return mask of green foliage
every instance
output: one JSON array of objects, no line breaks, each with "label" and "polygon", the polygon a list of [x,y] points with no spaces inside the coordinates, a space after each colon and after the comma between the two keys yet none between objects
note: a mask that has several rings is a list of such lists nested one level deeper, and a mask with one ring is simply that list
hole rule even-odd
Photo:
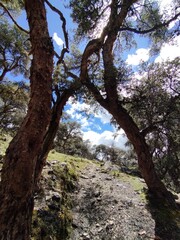
[{"label": "green foliage", "polygon": [[18,74],[22,74],[25,76],[29,75],[28,74],[29,62],[30,60],[28,54],[30,50],[30,43],[29,43],[27,34],[21,31],[15,26],[10,25],[6,20],[0,19],[0,26],[1,30],[0,35],[0,64],[1,80],[3,80],[7,72],[11,72],[11,73],[16,75]]},{"label": "green foliage", "polygon": [[179,166],[180,158],[179,143],[180,137],[179,122],[180,110],[179,112],[180,101],[179,103],[180,86],[178,78],[179,72],[179,59],[175,59],[174,61],[160,64],[154,64],[149,67],[148,73],[139,86],[132,89],[133,94],[132,95],[131,101],[128,105],[129,111],[135,119],[143,133],[144,133],[151,148],[151,153],[153,156],[155,165],[161,178],[165,180],[169,187],[179,192],[179,186],[180,164]]},{"label": "green foliage", "polygon": [[0,130],[6,133],[11,133],[9,134],[14,135],[19,127],[21,122],[23,119],[26,113],[27,109],[27,104],[29,99],[28,88],[22,83],[18,83],[6,82],[2,84],[0,84]]},{"label": "green foliage", "polygon": [[78,25],[78,35],[82,36],[80,37],[84,36],[90,31],[94,30],[100,17],[103,13],[105,2],[106,1],[100,0],[85,0],[81,1],[71,0],[70,1],[69,5],[72,10],[72,15],[71,15],[75,23],[76,22]]},{"label": "green foliage", "polygon": [[90,158],[92,157],[90,152],[88,148],[88,143],[83,141],[80,125],[76,122],[72,121],[65,121],[61,123],[60,122],[59,129],[57,132],[56,137],[54,142],[55,146],[55,149],[59,152],[64,153],[75,156],[80,156],[84,158]]},{"label": "green foliage", "polygon": [[4,156],[7,148],[9,144],[9,143],[12,139],[13,138],[9,135],[5,134],[2,134],[0,131],[0,156]]},{"label": "green foliage", "polygon": [[124,151],[121,150],[112,146],[111,147],[101,144],[95,147],[94,155],[95,159],[100,160],[107,161],[111,161],[113,163],[117,163],[115,164],[121,165],[122,161],[121,162],[122,158],[123,154],[124,156]]},{"label": "green foliage", "polygon": [[78,174],[78,171],[82,170],[85,167],[91,162],[90,160],[78,157],[75,157],[73,156],[60,153],[54,150],[53,150],[49,153],[48,158],[49,161],[56,160],[56,158],[59,162],[63,162],[67,163],[70,170],[70,171],[75,168],[76,173]]},{"label": "green foliage", "polygon": [[8,10],[11,11],[18,13],[24,8],[24,0],[3,0],[1,1]]}]

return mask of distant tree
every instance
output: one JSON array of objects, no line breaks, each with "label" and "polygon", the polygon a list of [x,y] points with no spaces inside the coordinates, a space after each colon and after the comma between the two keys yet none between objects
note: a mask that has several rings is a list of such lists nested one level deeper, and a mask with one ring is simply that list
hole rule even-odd
[{"label": "distant tree", "polygon": [[96,159],[106,161],[110,161],[119,165],[121,165],[122,156],[124,155],[124,151],[121,150],[117,148],[112,146],[110,147],[103,144],[102,144],[95,146],[94,156]]},{"label": "distant tree", "polygon": [[74,121],[62,121],[64,122],[60,123],[59,128],[56,135],[54,143],[54,148],[58,151],[62,153],[69,154],[69,155],[78,156],[86,158],[91,158],[92,156],[92,154],[90,152],[90,147],[88,143],[83,141],[81,129],[81,125]]}]

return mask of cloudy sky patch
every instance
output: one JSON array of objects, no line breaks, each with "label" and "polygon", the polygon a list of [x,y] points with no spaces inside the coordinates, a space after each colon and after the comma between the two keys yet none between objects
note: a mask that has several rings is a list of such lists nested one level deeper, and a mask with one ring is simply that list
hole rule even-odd
[{"label": "cloudy sky patch", "polygon": [[128,54],[126,62],[127,64],[136,66],[143,62],[144,62],[148,61],[149,57],[149,49],[141,48],[140,48],[136,50],[135,54]]},{"label": "cloudy sky patch", "polygon": [[[113,146],[113,147],[117,147],[123,150],[127,150],[127,148],[125,146],[126,141],[127,143],[127,139],[124,135],[124,131],[122,130],[120,130],[116,132],[107,131],[107,130],[101,133],[98,133],[94,131],[90,130],[83,133],[83,139],[85,140],[89,140],[92,145],[98,145],[102,144],[106,145],[110,147]],[[114,137],[114,133],[118,134],[116,138]]]},{"label": "cloudy sky patch", "polygon": [[168,60],[172,60],[176,58],[177,57],[179,57],[180,53],[180,36],[177,36],[174,40],[173,42],[169,43],[164,43],[161,48],[160,53],[160,55],[156,58],[155,62],[160,62]]},{"label": "cloudy sky patch", "polygon": [[[95,109],[95,107],[89,105],[89,104],[77,102],[73,102],[72,100],[69,101],[68,110],[65,111],[71,116],[71,117],[80,122],[85,118],[86,119],[87,123],[88,121],[90,125],[94,125],[95,123],[89,119],[86,118],[80,113],[86,112],[89,116],[92,115],[94,119],[95,118],[98,118],[101,123],[104,124],[109,124],[111,120],[112,116],[104,109],[100,106],[99,107]],[[98,126],[96,127],[100,129],[100,127]],[[87,125],[86,126],[87,128]]]}]

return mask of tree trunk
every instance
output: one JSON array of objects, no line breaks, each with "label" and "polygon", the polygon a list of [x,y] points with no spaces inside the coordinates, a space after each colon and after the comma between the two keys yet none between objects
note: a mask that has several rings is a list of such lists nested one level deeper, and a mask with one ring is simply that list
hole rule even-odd
[{"label": "tree trunk", "polygon": [[151,193],[157,198],[161,200],[167,200],[167,202],[174,205],[175,201],[172,194],[167,190],[165,186],[157,175],[155,169],[152,159],[152,157],[148,146],[144,137],[135,123],[126,110],[122,106],[117,104],[106,108],[113,116],[117,122],[125,132],[128,138],[133,145],[138,158],[138,163],[140,171]]},{"label": "tree trunk", "polygon": [[[156,174],[150,151],[143,135],[136,124],[128,113],[125,108],[123,108],[119,99],[117,77],[117,72],[116,68],[114,64],[114,57],[113,50],[114,44],[117,38],[120,27],[126,17],[129,8],[134,1],[126,1],[126,3],[119,13],[118,13],[115,5],[114,8],[112,3],[109,24],[108,28],[104,28],[104,31],[99,39],[91,40],[87,45],[82,56],[80,77],[82,84],[86,86],[93,95],[97,102],[108,111],[112,115],[119,125],[125,132],[128,138],[133,145],[138,158],[139,168],[144,179],[150,191],[158,198],[162,200],[166,200],[171,204],[175,205],[175,201],[172,194],[169,192]],[[102,48],[102,53],[104,68],[103,82],[104,87],[103,92],[104,90],[106,96],[103,96],[95,84],[90,78],[88,74],[88,61],[91,55],[96,52]],[[115,4],[118,1],[114,1]]]},{"label": "tree trunk", "polygon": [[42,146],[44,136],[48,125],[50,121],[51,107],[51,94],[52,82],[53,60],[53,48],[51,40],[48,33],[44,1],[28,0],[24,2],[30,29],[30,39],[32,46],[32,52],[33,56],[30,74],[31,92],[29,105],[27,114],[18,132],[10,144],[7,150],[2,171],[2,178],[0,192],[0,240],[26,240],[30,239],[30,229],[33,206],[34,178],[37,156]]},{"label": "tree trunk", "polygon": [[57,96],[57,99],[55,104],[52,110],[51,119],[48,129],[44,138],[42,148],[40,153],[37,158],[37,162],[35,172],[35,176],[34,180],[35,182],[36,190],[38,190],[38,185],[41,175],[44,165],[45,165],[48,154],[52,147],[53,143],[55,137],[59,126],[60,118],[61,118],[63,109],[70,96],[72,96],[74,92],[75,91],[67,90],[68,91],[65,90],[62,95],[63,96]]}]

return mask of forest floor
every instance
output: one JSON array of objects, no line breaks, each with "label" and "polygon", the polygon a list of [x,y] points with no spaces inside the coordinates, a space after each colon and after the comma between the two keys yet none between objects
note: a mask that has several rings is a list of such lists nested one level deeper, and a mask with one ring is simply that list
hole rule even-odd
[{"label": "forest floor", "polygon": [[[40,190],[35,197],[35,205],[33,214],[32,229],[32,240],[127,240],[150,240],[154,239],[159,240],[180,240],[180,212],[169,208],[147,198],[147,189],[143,179],[138,177],[121,172],[120,167],[107,162],[104,164],[97,162],[55,153],[50,155],[49,160],[43,171],[43,173]],[[1,160],[0,167],[3,165]]]}]

